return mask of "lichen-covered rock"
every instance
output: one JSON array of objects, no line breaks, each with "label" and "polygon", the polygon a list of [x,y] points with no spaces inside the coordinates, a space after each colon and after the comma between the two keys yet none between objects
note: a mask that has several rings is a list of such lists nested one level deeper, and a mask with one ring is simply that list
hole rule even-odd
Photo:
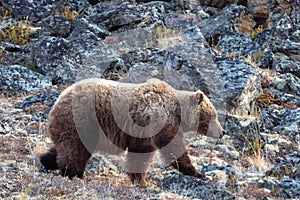
[{"label": "lichen-covered rock", "polygon": [[[289,73],[290,73],[300,78],[300,61],[295,61],[291,59],[287,56],[274,56],[273,59],[273,69],[282,74]],[[298,51],[300,51],[300,46],[299,49]]]},{"label": "lichen-covered rock", "polygon": [[242,56],[246,56],[250,55],[259,50],[259,45],[252,40],[251,38],[246,36],[246,35],[231,31],[223,34],[221,36],[216,46],[216,49],[222,52],[224,55],[232,53],[237,57]]},{"label": "lichen-covered rock", "polygon": [[73,27],[73,22],[71,19],[67,19],[62,17],[56,16],[50,16],[44,19],[43,19],[42,23],[43,27],[42,25],[41,35],[48,36],[61,37],[65,38],[69,36],[72,31]]},{"label": "lichen-covered rock", "polygon": [[290,73],[285,73],[287,74],[278,74],[278,77],[280,78],[280,82],[279,80],[276,86],[276,89],[285,93],[289,93],[291,92],[296,96],[300,96],[300,78]]},{"label": "lichen-covered rock", "polygon": [[25,67],[19,65],[5,66],[0,65],[0,93],[7,93],[5,92],[12,93],[24,92],[28,93],[37,92],[51,87],[51,81],[46,77]]},{"label": "lichen-covered rock", "polygon": [[219,11],[214,15],[197,23],[201,31],[206,39],[210,39],[214,40],[211,42],[216,42],[218,37],[224,33],[225,32],[230,31],[234,31],[251,36],[251,34],[252,30],[256,23],[253,19],[253,17],[250,12],[246,7],[239,5],[240,6],[235,5],[231,5],[227,7],[226,7],[222,10]]},{"label": "lichen-covered rock", "polygon": [[68,51],[64,56],[64,60],[69,67],[72,75],[74,76],[73,82],[88,78],[99,78],[106,77],[109,72],[107,71],[113,70],[115,67],[124,65],[119,52],[116,49],[105,43],[91,31],[83,29],[75,29],[69,38],[69,42],[72,44]]},{"label": "lichen-covered rock", "polygon": [[235,199],[235,196],[225,188],[220,188],[222,189],[217,188],[213,183],[204,181],[187,176],[183,176],[177,173],[171,172],[172,173],[165,174],[161,186],[164,190],[170,190],[175,193],[185,196],[188,196],[194,198],[206,200],[215,199]]},{"label": "lichen-covered rock", "polygon": [[61,1],[59,2],[51,0],[46,0],[42,1],[36,0],[30,1],[32,0],[2,0],[2,4],[11,12],[14,17],[19,19],[23,19],[27,17],[30,21],[34,22],[38,22],[39,21],[45,17],[48,16],[54,12],[56,7]]},{"label": "lichen-covered rock", "polygon": [[245,61],[229,57],[225,58],[219,56],[216,60],[217,67],[220,71],[222,77],[224,81],[224,88],[225,92],[223,97],[225,102],[226,102],[227,108],[229,112],[241,115],[251,113],[251,102],[259,95],[261,91],[260,78],[258,71],[251,65]]},{"label": "lichen-covered rock", "polygon": [[64,56],[66,55],[69,50],[71,45],[66,39],[55,37],[44,36],[39,38],[35,41],[34,41],[32,46],[31,55],[35,61],[37,70],[41,73],[51,77],[51,81],[55,84],[61,84],[72,83],[74,80],[74,75],[70,73],[70,68],[64,60]]}]

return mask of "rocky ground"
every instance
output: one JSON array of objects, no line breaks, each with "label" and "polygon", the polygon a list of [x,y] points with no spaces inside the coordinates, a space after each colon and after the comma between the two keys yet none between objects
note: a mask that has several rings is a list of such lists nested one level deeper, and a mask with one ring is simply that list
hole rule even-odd
[{"label": "rocky ground", "polygon": [[[126,1],[120,0],[107,1],[103,0],[0,0],[0,198],[9,199],[264,199],[300,199],[300,2],[296,0],[263,0],[233,1],[173,0],[169,1],[133,0]],[[97,77],[127,82],[143,82],[150,78],[158,78],[171,84],[174,88],[193,91],[199,89],[205,92],[216,106],[227,135],[219,141],[203,136],[195,136],[187,137],[189,153],[197,169],[210,177],[208,182],[179,174],[161,163],[158,154],[147,176],[149,181],[147,186],[130,184],[121,164],[124,156],[117,157],[96,155],[90,160],[84,178],[71,180],[59,176],[57,172],[49,173],[43,172],[34,156],[37,150],[51,145],[51,140],[43,133],[49,110],[62,90],[67,86],[77,81],[93,77]]]}]

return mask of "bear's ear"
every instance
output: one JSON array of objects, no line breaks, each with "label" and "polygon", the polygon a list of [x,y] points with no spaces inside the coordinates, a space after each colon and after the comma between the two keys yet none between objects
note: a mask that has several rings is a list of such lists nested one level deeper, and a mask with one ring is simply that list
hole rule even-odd
[{"label": "bear's ear", "polygon": [[191,102],[195,104],[199,104],[203,101],[204,97],[203,91],[202,93],[199,89],[198,91],[195,92],[194,95],[193,94],[190,98]]},{"label": "bear's ear", "polygon": [[204,99],[204,93],[202,91],[198,90],[197,92],[196,90],[196,95],[198,102],[199,105]]}]

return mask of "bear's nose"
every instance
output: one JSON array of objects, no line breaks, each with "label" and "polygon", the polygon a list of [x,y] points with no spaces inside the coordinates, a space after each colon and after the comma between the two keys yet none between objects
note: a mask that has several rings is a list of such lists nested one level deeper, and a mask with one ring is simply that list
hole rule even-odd
[{"label": "bear's nose", "polygon": [[221,136],[220,134],[220,139],[227,133],[225,132],[227,131],[223,130]]}]

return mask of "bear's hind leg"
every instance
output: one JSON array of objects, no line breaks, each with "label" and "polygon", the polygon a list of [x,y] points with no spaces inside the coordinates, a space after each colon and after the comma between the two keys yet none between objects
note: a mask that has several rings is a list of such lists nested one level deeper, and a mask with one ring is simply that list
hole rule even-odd
[{"label": "bear's hind leg", "polygon": [[81,142],[82,141],[77,141],[79,142],[64,144],[66,143],[60,143],[57,147],[57,151],[58,153],[57,158],[57,162],[62,176],[69,176],[67,177],[72,178],[75,176],[82,178],[85,170],[86,165],[88,161],[91,156],[91,153],[85,148]]}]

